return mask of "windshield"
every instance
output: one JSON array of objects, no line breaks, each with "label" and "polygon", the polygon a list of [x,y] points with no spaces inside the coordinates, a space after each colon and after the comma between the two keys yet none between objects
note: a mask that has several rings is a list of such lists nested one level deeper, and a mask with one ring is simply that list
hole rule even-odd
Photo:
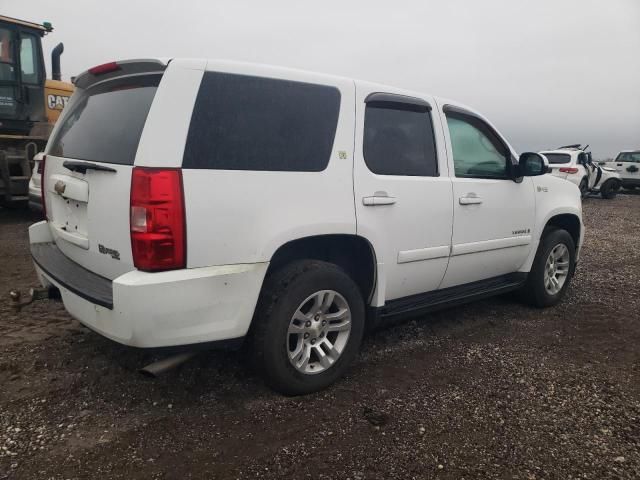
[{"label": "windshield", "polygon": [[560,164],[569,163],[572,157],[568,154],[550,153],[544,153],[545,157],[549,160],[549,164]]},{"label": "windshield", "polygon": [[637,151],[633,152],[624,152],[620,153],[616,159],[616,161],[627,162],[640,162],[640,151]]}]

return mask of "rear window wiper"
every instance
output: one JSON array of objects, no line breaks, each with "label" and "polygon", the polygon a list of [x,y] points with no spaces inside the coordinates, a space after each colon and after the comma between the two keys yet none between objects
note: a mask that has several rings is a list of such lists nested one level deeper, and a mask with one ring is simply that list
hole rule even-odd
[{"label": "rear window wiper", "polygon": [[117,170],[113,168],[107,167],[93,163],[77,161],[64,161],[63,164],[64,167],[72,171],[76,171],[85,174],[87,170],[95,170],[109,172],[117,172]]}]

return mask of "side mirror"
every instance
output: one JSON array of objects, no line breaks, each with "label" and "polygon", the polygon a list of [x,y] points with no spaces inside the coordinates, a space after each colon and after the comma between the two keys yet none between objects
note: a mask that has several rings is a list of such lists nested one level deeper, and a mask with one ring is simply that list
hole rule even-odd
[{"label": "side mirror", "polygon": [[519,156],[519,174],[522,176],[539,176],[548,173],[549,169],[549,164],[547,158],[543,155],[533,152],[525,152]]}]

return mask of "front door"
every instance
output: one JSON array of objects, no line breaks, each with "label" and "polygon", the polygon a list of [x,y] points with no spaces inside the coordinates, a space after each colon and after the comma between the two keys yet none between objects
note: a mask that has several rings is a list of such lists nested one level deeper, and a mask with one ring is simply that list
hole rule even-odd
[{"label": "front door", "polygon": [[445,106],[443,113],[448,133],[448,150],[451,154],[449,167],[452,172],[454,215],[451,257],[442,288],[460,285],[516,272],[526,260],[531,245],[535,216],[535,200],[533,183],[531,177],[524,177],[520,183],[513,182],[510,175],[512,153],[506,143],[490,125],[477,115],[452,106]]},{"label": "front door", "polygon": [[432,111],[433,99],[426,97],[417,98],[378,92],[357,84],[356,133],[354,160],[354,188],[358,233],[372,242],[377,255],[378,269],[377,296],[372,301],[376,307],[389,300],[434,290],[439,287],[447,266],[450,249],[452,222],[452,190],[447,168],[441,125],[438,115]]}]

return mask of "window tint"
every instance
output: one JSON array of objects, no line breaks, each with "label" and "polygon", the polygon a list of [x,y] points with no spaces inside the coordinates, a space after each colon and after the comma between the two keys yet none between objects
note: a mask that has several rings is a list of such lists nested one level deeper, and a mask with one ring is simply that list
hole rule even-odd
[{"label": "window tint", "polygon": [[616,160],[616,161],[625,162],[633,162],[640,163],[640,151],[636,152],[623,152],[619,154]]},{"label": "window tint", "polygon": [[62,122],[48,150],[49,154],[69,158],[127,165],[133,165],[140,137],[159,82],[159,76],[150,76],[111,82],[88,90],[87,94],[74,99],[63,115]]},{"label": "window tint", "polygon": [[15,80],[14,57],[14,51],[13,34],[12,30],[4,28],[0,28],[0,81],[10,81]]},{"label": "window tint", "polygon": [[569,163],[572,157],[568,154],[548,153],[544,153],[545,157],[549,160],[549,164],[560,164]]},{"label": "window tint", "polygon": [[455,173],[456,177],[487,178],[507,178],[507,156],[504,146],[490,128],[479,119],[462,115],[447,114],[447,121],[449,129],[453,153]]},{"label": "window tint", "polygon": [[33,35],[23,33],[21,36],[20,47],[20,63],[23,82],[36,84],[39,83],[38,53],[36,39]]},{"label": "window tint", "polygon": [[183,160],[183,168],[272,171],[322,171],[327,167],[331,153],[340,109],[340,91],[333,87],[282,80],[231,74],[209,72],[204,75],[193,112]]},{"label": "window tint", "polygon": [[365,161],[368,167],[373,173],[385,175],[426,176],[437,176],[437,160],[432,123],[430,112],[423,109],[416,110],[401,108],[395,104],[381,104],[367,105],[365,115],[363,152]]}]

